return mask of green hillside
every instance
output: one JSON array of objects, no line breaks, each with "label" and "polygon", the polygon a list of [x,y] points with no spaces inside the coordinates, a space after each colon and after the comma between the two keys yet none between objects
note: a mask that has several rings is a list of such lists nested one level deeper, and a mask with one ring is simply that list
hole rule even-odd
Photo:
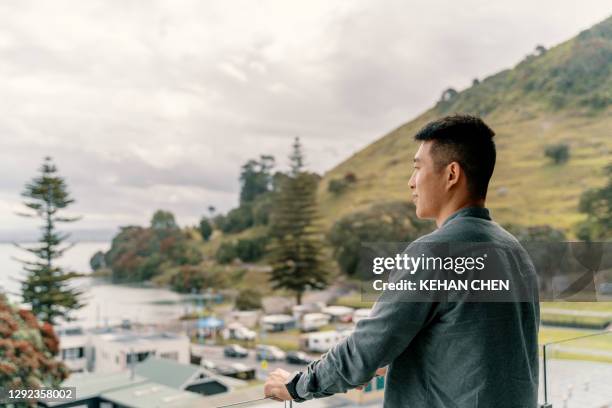
[{"label": "green hillside", "polygon": [[[579,196],[584,190],[604,184],[603,167],[612,161],[612,16],[568,41],[548,50],[541,49],[527,57],[513,68],[499,72],[460,92],[447,92],[436,105],[421,115],[384,136],[326,173],[320,185],[319,200],[325,221],[329,225],[345,214],[368,207],[375,202],[394,200],[409,200],[410,194],[407,184],[412,170],[412,158],[417,146],[412,137],[419,128],[432,119],[455,112],[478,114],[495,130],[498,150],[498,159],[488,198],[488,205],[497,221],[527,225],[548,224],[568,231],[584,217],[577,210]],[[543,154],[548,145],[566,143],[570,149],[569,161],[556,165]],[[330,181],[342,179],[351,172],[357,179],[340,193],[329,193],[328,188]]]}]

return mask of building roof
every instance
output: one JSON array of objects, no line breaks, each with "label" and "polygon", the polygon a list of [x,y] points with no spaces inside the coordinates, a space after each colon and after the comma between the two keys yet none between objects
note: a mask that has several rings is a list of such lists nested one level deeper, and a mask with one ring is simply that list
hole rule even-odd
[{"label": "building roof", "polygon": [[354,309],[350,307],[344,306],[334,305],[336,306],[330,306],[323,308],[322,312],[328,314],[332,315],[337,316],[352,314],[354,310]]},{"label": "building roof", "polygon": [[267,315],[262,318],[262,322],[270,324],[283,324],[288,323],[295,322],[295,318],[293,316],[282,314],[270,314],[272,315]]},{"label": "building roof", "polygon": [[114,333],[110,335],[107,335],[104,337],[106,340],[124,343],[136,342],[145,341],[158,341],[184,339],[185,336],[168,333],[164,332],[160,333],[147,333],[128,332],[124,333]]},{"label": "building roof", "polygon": [[[76,400],[83,400],[99,396],[101,393],[119,389],[146,382],[146,378],[136,375],[132,379],[131,372],[120,372],[122,373],[102,374],[72,374],[67,380],[62,383],[62,387],[75,387]],[[47,402],[46,405],[50,407],[65,404],[62,402]]]},{"label": "building roof", "polygon": [[331,318],[329,314],[323,313],[319,313],[315,312],[313,313],[307,313],[303,315],[303,320],[311,320],[324,319],[328,320]]},{"label": "building roof", "polygon": [[120,389],[103,393],[100,397],[115,404],[132,408],[153,408],[160,407],[169,408],[192,407],[198,402],[203,400],[204,398],[198,394],[173,388],[152,382],[145,382]]},{"label": "building roof", "polygon": [[198,373],[205,373],[209,378],[210,375],[203,367],[190,364],[182,364],[173,360],[158,358],[151,356],[144,361],[135,365],[135,373],[139,376],[144,377],[150,380],[173,388],[180,389],[191,379]]}]

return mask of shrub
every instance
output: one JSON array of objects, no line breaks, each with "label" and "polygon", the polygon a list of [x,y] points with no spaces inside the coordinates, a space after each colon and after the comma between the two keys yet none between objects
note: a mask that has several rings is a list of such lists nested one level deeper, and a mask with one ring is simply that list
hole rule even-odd
[{"label": "shrub", "polygon": [[252,206],[249,204],[242,204],[241,206],[228,212],[226,216],[218,220],[220,221],[219,228],[225,233],[238,233],[253,226],[253,219]]},{"label": "shrub", "polygon": [[561,164],[569,160],[569,146],[566,144],[557,144],[553,145],[550,145],[545,148],[545,156],[553,160],[555,164]]},{"label": "shrub", "polygon": [[260,292],[254,289],[248,288],[240,291],[236,299],[235,304],[235,308],[239,310],[248,310],[261,309],[262,305],[262,296]]},{"label": "shrub", "polygon": [[226,264],[232,262],[237,256],[237,252],[235,247],[233,243],[229,242],[223,242],[216,251],[215,256],[216,261],[221,264]]},{"label": "shrub", "polygon": [[328,187],[328,191],[336,195],[338,195],[344,192],[348,186],[348,184],[345,180],[341,179],[333,179],[329,181]]},{"label": "shrub", "polygon": [[181,267],[177,273],[173,275],[170,281],[173,290],[184,293],[200,292],[205,289],[222,289],[228,286],[229,280],[227,271],[223,268],[211,266],[193,266],[189,265]]},{"label": "shrub", "polygon": [[357,182],[357,177],[353,172],[349,172],[344,175],[344,177],[340,179],[331,179],[328,184],[328,191],[334,194],[338,195],[342,193],[352,184]]},{"label": "shrub", "polygon": [[241,259],[244,262],[253,262],[258,260],[262,258],[265,253],[265,250],[267,242],[267,236],[259,236],[254,238],[248,239],[240,239],[235,246],[235,250],[237,257]]}]

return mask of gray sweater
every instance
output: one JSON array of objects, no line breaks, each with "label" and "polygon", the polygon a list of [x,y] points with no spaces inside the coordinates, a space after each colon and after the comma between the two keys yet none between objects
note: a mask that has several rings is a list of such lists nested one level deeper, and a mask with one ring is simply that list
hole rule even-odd
[{"label": "gray sweater", "polygon": [[[539,303],[536,289],[530,301],[504,302],[376,302],[369,318],[359,321],[353,333],[308,367],[299,380],[296,388],[299,396],[306,399],[319,398],[347,391],[371,380],[378,368],[388,366],[383,407],[440,408],[535,408],[537,404],[538,378],[538,351]],[[516,239],[497,224],[492,221],[486,208],[463,208],[450,216],[440,228],[417,241],[438,242],[487,242],[512,248],[504,256],[502,263],[508,274],[530,281],[528,286],[537,287],[537,278],[531,261]]]}]

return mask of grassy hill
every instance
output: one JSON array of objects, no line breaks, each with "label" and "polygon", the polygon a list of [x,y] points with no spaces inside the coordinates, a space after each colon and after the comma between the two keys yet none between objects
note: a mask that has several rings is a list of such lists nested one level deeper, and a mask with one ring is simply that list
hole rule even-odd
[{"label": "grassy hill", "polygon": [[[412,170],[412,159],[417,147],[412,136],[428,121],[453,112],[478,114],[496,131],[498,159],[488,196],[488,204],[496,221],[517,223],[525,225],[548,224],[571,232],[571,228],[584,217],[576,211],[580,194],[586,189],[604,184],[602,168],[612,161],[612,16],[556,47],[531,54],[513,68],[499,72],[460,92],[450,92],[433,107],[414,119],[389,133],[326,173],[320,186],[319,199],[324,220],[329,226],[343,215],[368,207],[373,203],[390,200],[409,200],[410,194],[407,184]],[[545,146],[564,143],[570,146],[570,160],[557,166],[544,156]],[[340,179],[352,172],[357,180],[339,194],[329,193],[328,188],[330,181]]]}]

